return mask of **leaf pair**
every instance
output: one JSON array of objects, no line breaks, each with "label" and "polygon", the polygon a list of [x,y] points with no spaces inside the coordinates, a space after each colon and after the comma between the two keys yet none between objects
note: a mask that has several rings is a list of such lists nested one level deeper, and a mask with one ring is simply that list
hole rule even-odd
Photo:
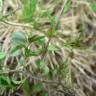
[{"label": "leaf pair", "polygon": [[40,42],[42,46],[42,40],[46,37],[44,36],[37,36],[39,35],[27,36],[25,33],[21,32],[14,32],[12,35],[12,40],[11,40],[14,47],[11,52],[12,54],[10,55],[14,56],[18,56],[20,53],[20,49],[23,48],[24,48],[24,50],[25,56],[29,57],[30,56],[35,56],[39,55],[40,51],[39,49],[35,51],[33,51],[27,47],[29,46],[29,45],[34,42],[37,41],[38,41],[40,45]]},{"label": "leaf pair", "polygon": [[44,36],[32,35],[34,36],[29,37],[28,39],[29,43],[31,43],[35,41],[41,40],[42,39],[46,37]]}]

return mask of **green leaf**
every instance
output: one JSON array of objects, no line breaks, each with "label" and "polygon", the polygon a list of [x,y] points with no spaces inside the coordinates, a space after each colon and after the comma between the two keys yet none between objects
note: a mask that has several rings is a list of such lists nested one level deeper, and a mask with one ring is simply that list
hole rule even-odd
[{"label": "green leaf", "polygon": [[65,6],[64,11],[64,13],[66,13],[70,10],[72,5],[72,1],[70,0],[69,0]]},{"label": "green leaf", "polygon": [[51,16],[51,22],[50,20],[52,28],[53,28],[57,27],[55,26],[58,20],[58,17],[57,16],[53,16],[52,18]]},{"label": "green leaf", "polygon": [[6,57],[6,53],[2,52],[0,52],[0,60],[4,59]]},{"label": "green leaf", "polygon": [[0,17],[2,13],[1,14],[3,7],[3,0],[0,0]]},{"label": "green leaf", "polygon": [[27,48],[26,47],[25,45],[17,45],[17,46],[12,48],[11,51],[11,56],[14,57],[19,56],[21,54],[21,50],[19,49],[23,48]]},{"label": "green leaf", "polygon": [[24,96],[31,96],[30,93],[31,95],[30,84],[29,86],[29,81],[26,79],[22,86],[23,88]]},{"label": "green leaf", "polygon": [[17,46],[11,49],[11,54],[13,54],[20,49],[24,47],[25,48],[27,48],[23,45],[17,45]]},{"label": "green leaf", "polygon": [[96,3],[92,3],[91,6],[92,9],[95,13],[96,11]]},{"label": "green leaf", "polygon": [[14,78],[11,78],[11,82],[16,85],[18,85],[24,82],[25,80],[25,79],[18,81]]},{"label": "green leaf", "polygon": [[36,8],[37,0],[23,0],[23,5],[24,5],[23,9],[23,13],[22,15],[23,21],[24,19],[27,23],[28,22],[32,21],[32,18],[36,10]]},{"label": "green leaf", "polygon": [[11,56],[14,57],[19,56],[21,54],[20,50],[17,49],[16,51],[12,52]]},{"label": "green leaf", "polygon": [[11,38],[13,45],[17,46],[18,45],[26,45],[27,41],[27,39],[25,33],[21,32],[14,32],[12,35],[12,40]]},{"label": "green leaf", "polygon": [[39,61],[36,61],[37,66],[41,69],[44,75],[47,75],[49,73],[49,69],[47,65],[44,64],[46,63],[42,60],[37,60]]},{"label": "green leaf", "polygon": [[57,21],[58,21],[58,17],[56,16],[51,16],[51,14],[48,10],[47,14],[48,18],[50,21],[52,29],[55,29]]},{"label": "green leaf", "polygon": [[48,50],[51,51],[58,51],[59,50],[56,46],[51,44],[51,45],[48,46]]},{"label": "green leaf", "polygon": [[12,85],[11,86],[11,81],[9,77],[7,76],[0,76],[0,86],[11,87]]},{"label": "green leaf", "polygon": [[41,69],[43,68],[45,63],[44,62],[43,60],[37,60],[36,62],[37,66]]},{"label": "green leaf", "polygon": [[47,92],[45,92],[41,95],[44,96],[49,96]]},{"label": "green leaf", "polygon": [[25,57],[21,57],[19,61],[19,64],[24,65],[26,62],[24,58]]},{"label": "green leaf", "polygon": [[38,83],[34,85],[33,88],[33,92],[36,92],[37,93],[43,90],[43,84],[42,83]]},{"label": "green leaf", "polygon": [[37,41],[38,44],[43,46],[45,43],[45,37],[43,37]]},{"label": "green leaf", "polygon": [[51,28],[48,32],[48,34],[47,32],[48,37],[52,37],[56,36],[58,28],[62,25],[60,25],[60,21],[58,17],[59,16],[51,16],[51,12],[49,10],[47,13],[48,19],[49,19],[51,24]]},{"label": "green leaf", "polygon": [[41,36],[35,35],[33,36],[28,38],[29,43],[33,43],[32,42],[40,40],[45,38],[45,36]]},{"label": "green leaf", "polygon": [[44,75],[48,75],[49,71],[49,69],[47,65],[46,64],[43,68]]},{"label": "green leaf", "polygon": [[33,51],[31,49],[25,48],[25,56],[28,57],[33,56],[37,56],[41,53],[40,52],[39,50]]}]

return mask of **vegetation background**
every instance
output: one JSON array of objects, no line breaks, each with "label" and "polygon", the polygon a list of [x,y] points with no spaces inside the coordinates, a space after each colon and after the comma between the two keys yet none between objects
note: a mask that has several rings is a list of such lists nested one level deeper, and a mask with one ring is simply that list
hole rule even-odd
[{"label": "vegetation background", "polygon": [[0,96],[96,96],[96,0],[0,0]]}]

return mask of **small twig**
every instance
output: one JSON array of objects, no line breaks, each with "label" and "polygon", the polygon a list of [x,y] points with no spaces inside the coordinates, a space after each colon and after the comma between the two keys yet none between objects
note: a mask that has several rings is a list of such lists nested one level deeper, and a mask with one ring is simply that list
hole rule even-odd
[{"label": "small twig", "polygon": [[27,76],[32,78],[33,79],[43,83],[50,84],[54,84],[58,85],[58,84],[62,85],[60,82],[52,80],[47,80],[37,76],[34,76],[31,74],[26,72],[25,75],[27,73]]},{"label": "small twig", "polygon": [[4,20],[2,20],[0,21],[6,24],[8,24],[14,26],[18,26],[23,27],[32,28],[34,27],[28,24],[15,23],[14,23],[10,21]]},{"label": "small twig", "polygon": [[8,24],[14,26],[18,26],[30,28],[34,28],[32,27],[34,26],[27,24],[16,23],[9,21],[3,19],[8,17],[9,16],[11,15],[9,14],[13,14],[21,8],[19,8],[17,9],[14,11],[13,11],[10,13],[1,17],[0,20],[2,22],[6,24]]},{"label": "small twig", "polygon": [[2,71],[0,69],[0,75],[8,74],[11,73],[15,73],[22,72],[22,70],[10,70],[6,71],[8,70],[4,71],[6,70]]},{"label": "small twig", "polygon": [[36,77],[31,75],[31,78],[39,81],[44,83],[51,84],[58,84],[61,83],[56,81],[50,80],[46,80],[42,78]]},{"label": "small twig", "polygon": [[22,73],[27,74],[27,78],[30,77],[35,80],[37,80],[44,83],[53,84],[59,84],[61,83],[56,81],[50,80],[46,80],[42,78],[36,76],[32,76],[31,74],[27,72],[22,72],[24,71],[17,69],[19,70],[12,70],[4,71],[0,71],[0,75],[3,75],[13,73]]},{"label": "small twig", "polygon": [[2,16],[0,19],[1,20],[5,18],[6,18],[12,14],[16,13],[16,11],[17,11],[22,8],[17,8],[17,9],[7,14]]},{"label": "small twig", "polygon": [[64,8],[68,0],[64,0],[63,3],[62,7],[58,15],[58,19],[56,23],[56,27],[55,25],[56,28],[58,24],[62,14],[64,10]]}]

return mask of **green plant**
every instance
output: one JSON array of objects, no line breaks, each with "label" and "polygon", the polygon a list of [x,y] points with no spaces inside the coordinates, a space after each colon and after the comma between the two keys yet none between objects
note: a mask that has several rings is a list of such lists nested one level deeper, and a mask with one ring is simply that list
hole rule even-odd
[{"label": "green plant", "polygon": [[[95,24],[92,23],[95,21],[95,3],[88,0],[63,0],[65,1],[59,0],[9,0],[11,1],[5,0],[0,0],[0,11],[0,25],[0,67],[0,96],[8,96],[6,95],[14,96],[19,94],[23,96],[49,96],[50,94],[53,96],[57,96],[62,94],[62,96],[74,93],[74,88],[76,93],[82,96],[89,93],[84,93],[83,90],[86,90],[86,87],[91,88],[91,92],[93,92],[92,86],[94,80],[95,74],[94,76],[95,71],[92,71],[95,60],[94,61],[95,55],[95,41],[96,43],[95,36]],[[2,3],[10,3],[8,8],[11,7],[13,11],[10,13],[6,7],[2,10]],[[87,23],[89,23],[92,25],[92,29],[89,25],[87,29]],[[88,45],[89,41],[93,44]],[[90,81],[92,84],[88,85]],[[19,6],[21,8],[16,8]],[[80,94],[77,92],[81,92]]]}]

